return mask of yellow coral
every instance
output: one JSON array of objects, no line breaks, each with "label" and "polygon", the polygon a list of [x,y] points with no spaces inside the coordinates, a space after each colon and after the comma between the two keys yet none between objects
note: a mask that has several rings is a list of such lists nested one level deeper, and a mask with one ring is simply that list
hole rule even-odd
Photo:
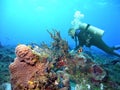
[{"label": "yellow coral", "polygon": [[32,49],[32,46],[30,45],[27,46],[31,49]]},{"label": "yellow coral", "polygon": [[30,85],[33,85],[35,83],[32,81],[28,81],[29,86]]}]

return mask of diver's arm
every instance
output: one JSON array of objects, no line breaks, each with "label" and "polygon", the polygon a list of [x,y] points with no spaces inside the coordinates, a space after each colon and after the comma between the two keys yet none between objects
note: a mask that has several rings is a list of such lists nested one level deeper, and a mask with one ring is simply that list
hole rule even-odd
[{"label": "diver's arm", "polygon": [[75,49],[76,51],[79,47],[78,41],[78,37],[75,36]]},{"label": "diver's arm", "polygon": [[77,47],[78,46],[77,41],[77,36],[75,36],[75,47]]}]

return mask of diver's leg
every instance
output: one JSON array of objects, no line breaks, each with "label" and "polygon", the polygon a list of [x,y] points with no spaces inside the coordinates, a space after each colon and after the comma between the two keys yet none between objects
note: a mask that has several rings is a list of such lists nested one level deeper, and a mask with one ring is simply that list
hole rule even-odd
[{"label": "diver's leg", "polygon": [[108,46],[101,38],[96,38],[98,39],[94,39],[94,44],[92,45],[94,45],[100,49],[106,52],[107,53],[112,54],[110,55],[115,55],[119,57],[120,57],[120,53],[117,51],[116,50],[116,49],[120,49],[120,47],[119,46],[113,47]]},{"label": "diver's leg", "polygon": [[110,55],[115,55],[119,57],[120,57],[120,52],[119,52],[115,50],[120,49],[120,46],[119,45],[114,47],[111,47],[106,44],[102,39],[102,38],[95,37],[92,41],[91,41],[93,45],[94,45],[100,49],[106,52],[107,53],[112,54]]}]

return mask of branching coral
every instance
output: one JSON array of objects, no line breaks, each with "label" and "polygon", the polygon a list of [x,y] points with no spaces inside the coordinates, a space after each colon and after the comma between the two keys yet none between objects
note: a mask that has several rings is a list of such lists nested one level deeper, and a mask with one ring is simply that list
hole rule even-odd
[{"label": "branching coral", "polygon": [[60,57],[62,55],[67,55],[68,53],[68,45],[67,41],[63,40],[61,37],[60,32],[56,31],[58,30],[54,30],[53,29],[54,33],[52,33],[48,31],[48,33],[49,33],[51,37],[54,41],[52,44],[52,48],[56,51],[55,52],[59,53]]}]

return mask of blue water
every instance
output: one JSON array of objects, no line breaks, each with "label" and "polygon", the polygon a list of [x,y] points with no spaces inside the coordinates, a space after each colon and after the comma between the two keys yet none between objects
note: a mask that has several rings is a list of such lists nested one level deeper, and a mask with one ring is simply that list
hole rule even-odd
[{"label": "blue water", "polygon": [[[63,39],[67,40],[70,47],[73,48],[75,47],[75,43],[73,39],[68,35],[68,29],[72,27],[71,21],[73,21],[75,12],[80,11],[83,15],[84,13],[84,19],[83,17],[82,22],[90,24],[101,29],[105,31],[103,36],[102,38],[105,42],[107,44],[110,46],[119,45],[120,43],[120,1],[118,0],[0,0],[0,43],[3,45],[10,45],[15,46],[19,44],[24,44],[35,43],[39,44],[43,41],[49,45],[52,40],[49,35],[47,31],[47,30],[52,31],[52,29],[55,29],[61,32],[61,35]],[[74,86],[76,85],[70,84],[72,85],[71,90],[75,90]]]},{"label": "blue water", "polygon": [[71,23],[74,17],[73,18],[74,12],[78,10],[85,15],[84,19],[82,19],[83,22],[88,23],[99,28],[104,30],[105,32],[103,38],[104,41],[108,44],[112,46],[113,45],[120,44],[120,1],[118,0],[0,0],[0,42],[4,45],[16,45],[20,43],[25,43],[25,44],[29,43],[34,42],[39,44],[40,42],[44,41],[48,44],[51,40],[50,37],[46,30],[52,30],[52,28],[59,30],[61,32],[61,36],[68,41],[69,45],[74,48],[74,41],[68,35],[68,29],[72,26]]}]

